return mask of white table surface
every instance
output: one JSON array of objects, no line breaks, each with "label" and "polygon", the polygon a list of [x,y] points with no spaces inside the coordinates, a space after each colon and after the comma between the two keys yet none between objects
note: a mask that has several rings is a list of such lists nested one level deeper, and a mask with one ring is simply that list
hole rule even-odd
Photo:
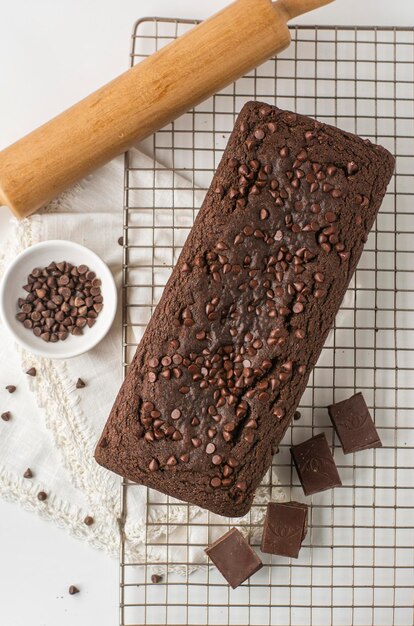
[{"label": "white table surface", "polygon": [[[127,67],[131,27],[136,18],[152,15],[175,17],[203,18],[227,4],[225,0],[195,3],[191,0],[81,0],[58,2],[54,0],[5,0],[2,4],[2,34],[0,41],[0,150],[112,78]],[[62,531],[11,504],[0,501],[0,624],[6,626],[89,626],[118,626],[118,564],[106,556],[69,537]],[[414,24],[414,3],[407,0],[337,0],[334,4],[302,18],[301,23],[376,25],[395,25],[405,26]],[[10,216],[6,209],[0,208],[0,242],[6,236]],[[67,594],[69,584],[78,585],[82,593],[72,597]]]}]

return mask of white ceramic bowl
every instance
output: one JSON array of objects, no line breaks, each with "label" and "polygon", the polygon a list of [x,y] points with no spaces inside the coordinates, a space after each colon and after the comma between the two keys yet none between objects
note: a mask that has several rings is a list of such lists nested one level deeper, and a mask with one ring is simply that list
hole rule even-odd
[{"label": "white ceramic bowl", "polygon": [[[87,248],[79,244],[63,240],[52,240],[39,243],[28,248],[16,257],[7,269],[0,286],[0,314],[3,322],[18,343],[31,352],[43,356],[57,359],[70,358],[86,352],[98,344],[108,332],[113,322],[116,313],[117,303],[117,292],[115,282],[109,269],[99,256]],[[35,267],[46,267],[53,261],[57,262],[66,261],[76,265],[85,264],[102,280],[103,307],[96,320],[95,325],[90,328],[86,327],[83,334],[79,336],[70,336],[64,341],[59,341],[55,343],[47,343],[34,335],[30,329],[26,329],[15,317],[19,310],[17,303],[19,297],[25,298],[27,292],[22,288],[27,282],[27,277]]]}]

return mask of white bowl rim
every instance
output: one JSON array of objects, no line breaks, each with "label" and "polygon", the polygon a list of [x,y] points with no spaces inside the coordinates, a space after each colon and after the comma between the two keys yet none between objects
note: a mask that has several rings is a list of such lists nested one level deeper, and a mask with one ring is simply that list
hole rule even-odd
[{"label": "white bowl rim", "polygon": [[[99,344],[109,331],[114,321],[116,315],[118,298],[117,290],[115,281],[111,271],[101,257],[89,248],[79,243],[63,239],[54,239],[36,243],[26,248],[15,257],[8,266],[0,282],[0,312],[1,320],[14,340],[27,350],[33,354],[51,359],[61,360],[75,357],[90,351]],[[9,321],[8,316],[5,311],[4,303],[5,295],[5,288],[9,278],[18,262],[31,255],[34,250],[45,249],[54,245],[64,246],[81,251],[86,251],[96,262],[98,266],[106,268],[108,283],[106,287],[112,291],[112,310],[107,323],[102,329],[101,333],[97,335],[95,340],[86,347],[81,348],[81,341],[77,348],[68,349],[67,352],[56,355],[51,354],[48,350],[41,347],[35,348],[27,342],[21,337],[17,335]]]}]

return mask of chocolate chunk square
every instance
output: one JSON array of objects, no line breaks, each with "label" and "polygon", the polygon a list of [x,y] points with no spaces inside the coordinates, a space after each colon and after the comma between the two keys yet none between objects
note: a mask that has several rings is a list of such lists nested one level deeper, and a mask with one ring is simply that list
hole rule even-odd
[{"label": "chocolate chunk square", "polygon": [[293,558],[298,558],[302,542],[306,535],[307,531],[307,523],[308,509],[307,505],[296,502],[288,502],[286,503],[269,503],[267,509],[262,538],[261,548],[262,552],[281,556],[285,556]]},{"label": "chocolate chunk square", "polygon": [[261,560],[242,535],[236,528],[232,528],[231,530],[221,537],[205,550],[206,553],[230,585],[234,589],[244,582],[248,578],[263,567]]},{"label": "chocolate chunk square", "polygon": [[362,393],[358,393],[348,399],[338,403],[329,406],[328,411],[335,430],[340,440],[344,453],[347,454],[371,448],[381,447],[382,444],[367,406]]},{"label": "chocolate chunk square", "polygon": [[321,433],[308,440],[291,448],[291,454],[301,482],[305,495],[310,495],[338,486],[342,485],[333,457],[324,433]]}]

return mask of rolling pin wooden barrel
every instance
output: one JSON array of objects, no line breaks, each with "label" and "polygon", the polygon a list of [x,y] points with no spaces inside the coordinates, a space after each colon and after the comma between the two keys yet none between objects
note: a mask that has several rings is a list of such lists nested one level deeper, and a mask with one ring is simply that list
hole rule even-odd
[{"label": "rolling pin wooden barrel", "polygon": [[108,161],[174,120],[182,114],[287,47],[291,40],[287,22],[298,15],[327,4],[333,0],[238,0],[171,43],[0,153],[0,205],[7,205],[18,218],[24,218],[37,210],[68,187]]}]

